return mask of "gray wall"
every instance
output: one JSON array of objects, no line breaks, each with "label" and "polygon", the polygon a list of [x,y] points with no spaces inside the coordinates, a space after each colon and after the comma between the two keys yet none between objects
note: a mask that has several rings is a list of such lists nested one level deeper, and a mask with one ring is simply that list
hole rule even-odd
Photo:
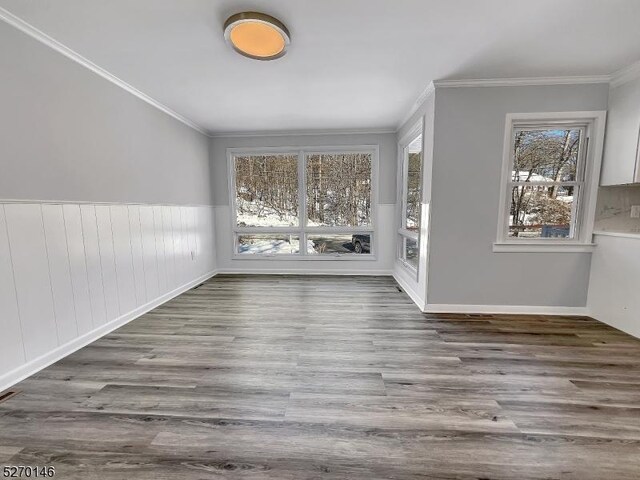
[{"label": "gray wall", "polygon": [[208,138],[5,23],[0,21],[0,150],[0,199],[23,199],[110,202],[193,204],[211,204],[211,194],[208,155]]},{"label": "gray wall", "polygon": [[229,205],[227,161],[226,148],[272,147],[335,146],[364,145],[379,145],[379,189],[378,204],[393,204],[396,200],[396,136],[393,132],[388,134],[346,134],[312,135],[264,136],[238,137],[216,137],[211,139],[211,154],[213,197],[214,205]]},{"label": "gray wall", "polygon": [[607,110],[608,84],[590,85],[451,88],[437,88],[436,94],[434,160],[433,169],[428,294],[428,304],[512,305],[584,307],[586,303],[591,253],[492,253],[492,244],[496,241],[505,117],[507,113],[595,110]]}]

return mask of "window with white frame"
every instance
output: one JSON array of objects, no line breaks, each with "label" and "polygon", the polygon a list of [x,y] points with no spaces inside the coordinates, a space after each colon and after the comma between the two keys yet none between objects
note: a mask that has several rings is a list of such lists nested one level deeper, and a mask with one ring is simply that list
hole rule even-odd
[{"label": "window with white frame", "polygon": [[291,150],[242,151],[232,149],[229,153],[232,185],[234,251],[236,258],[254,258],[258,256],[303,259],[316,259],[342,257],[363,259],[372,258],[374,239],[375,195],[374,174],[377,162],[377,147],[351,148],[310,148]]},{"label": "window with white frame", "polygon": [[501,207],[498,229],[498,244],[513,244],[556,245],[590,242],[590,229],[587,224],[587,204],[593,202],[599,162],[590,145],[597,119],[601,129],[604,121],[597,115],[593,117],[579,112],[563,114],[534,114],[508,115],[507,120],[503,165]]},{"label": "window with white frame", "polygon": [[400,144],[401,158],[400,174],[401,178],[401,223],[398,233],[398,257],[404,265],[415,272],[418,270],[419,258],[421,206],[422,190],[423,148],[423,138],[421,132],[421,123],[418,128],[414,129],[414,135],[410,135],[407,141]]}]

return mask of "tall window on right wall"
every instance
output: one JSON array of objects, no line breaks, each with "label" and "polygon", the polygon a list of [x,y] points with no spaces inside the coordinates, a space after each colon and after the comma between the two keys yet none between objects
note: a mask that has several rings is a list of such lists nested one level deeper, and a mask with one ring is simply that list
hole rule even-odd
[{"label": "tall window on right wall", "polygon": [[419,262],[420,229],[421,211],[423,152],[422,134],[418,134],[401,147],[402,162],[401,169],[402,177],[401,224],[398,232],[399,238],[399,244],[398,258],[409,269],[417,273]]},{"label": "tall window on right wall", "polygon": [[[596,188],[599,174],[604,116],[603,112],[577,112],[562,114],[534,114],[508,115],[503,165],[501,203],[497,242],[494,248],[503,246],[526,245],[541,248],[591,243],[591,227]],[[598,145],[592,145],[595,135]]]}]

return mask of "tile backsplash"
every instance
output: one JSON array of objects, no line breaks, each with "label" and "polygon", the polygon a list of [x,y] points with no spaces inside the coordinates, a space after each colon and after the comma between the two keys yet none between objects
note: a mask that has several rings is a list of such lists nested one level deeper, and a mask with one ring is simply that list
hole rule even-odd
[{"label": "tile backsplash", "polygon": [[640,205],[640,184],[638,185],[603,187],[599,187],[594,231],[601,231],[625,233],[640,233],[640,218],[631,218],[630,214],[632,205]]}]

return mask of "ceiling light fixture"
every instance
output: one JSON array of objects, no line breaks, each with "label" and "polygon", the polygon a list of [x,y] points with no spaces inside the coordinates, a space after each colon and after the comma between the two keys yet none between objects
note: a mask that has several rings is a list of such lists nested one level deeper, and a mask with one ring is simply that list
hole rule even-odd
[{"label": "ceiling light fixture", "polygon": [[228,18],[224,25],[224,36],[227,42],[240,54],[253,59],[262,60],[273,60],[281,57],[285,54],[290,41],[290,34],[285,25],[277,19],[268,15],[256,12],[242,12]]}]

